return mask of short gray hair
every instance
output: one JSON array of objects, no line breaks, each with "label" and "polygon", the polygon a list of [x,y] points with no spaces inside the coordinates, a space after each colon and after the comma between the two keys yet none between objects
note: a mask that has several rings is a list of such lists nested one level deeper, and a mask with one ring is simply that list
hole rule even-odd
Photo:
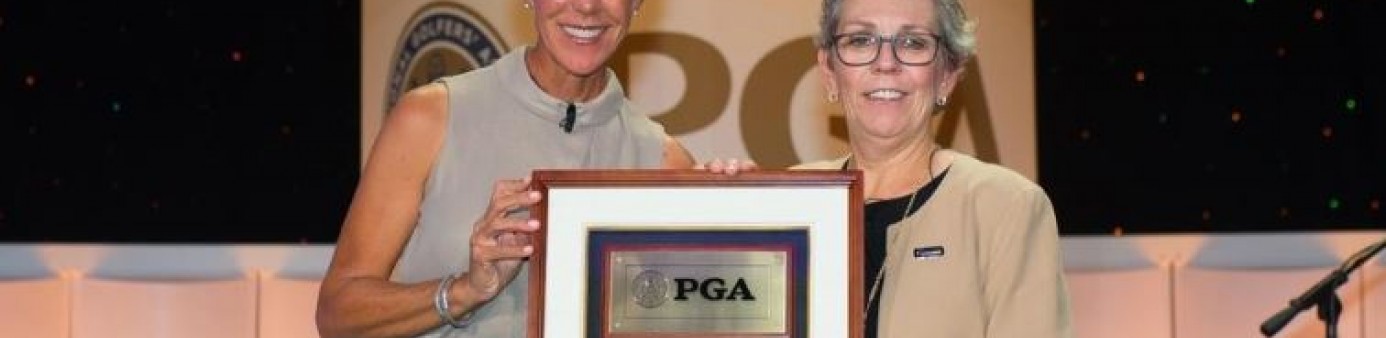
[{"label": "short gray hair", "polygon": [[[947,69],[957,69],[973,55],[975,47],[974,23],[969,20],[962,5],[960,0],[917,0],[921,1],[934,1],[937,25],[937,30],[943,46],[943,60]],[[841,11],[842,3],[847,0],[823,0],[822,13],[820,21],[820,32],[817,40],[819,49],[830,49],[833,37],[841,21]]]}]

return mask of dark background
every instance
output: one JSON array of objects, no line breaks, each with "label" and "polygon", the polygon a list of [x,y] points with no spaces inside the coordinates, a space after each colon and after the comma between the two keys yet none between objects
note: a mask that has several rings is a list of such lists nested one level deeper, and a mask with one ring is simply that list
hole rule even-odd
[{"label": "dark background", "polygon": [[333,242],[359,174],[359,1],[287,1],[268,6],[253,3],[190,1],[5,1],[0,4],[0,145],[5,164],[0,179],[0,241],[126,242]]},{"label": "dark background", "polygon": [[1040,178],[1055,204],[1064,233],[1212,231],[1216,232],[1383,228],[1382,200],[1386,195],[1386,78],[1386,43],[1382,0],[1308,1],[1221,0],[1133,1],[1035,1]]},{"label": "dark background", "polygon": [[[285,1],[272,8],[221,2],[129,1],[110,3],[0,1],[0,116],[0,242],[334,242],[356,181],[359,158],[359,1]],[[1386,66],[1381,0],[1310,1],[1181,0],[1148,2],[1035,0],[1040,182],[1053,198],[1064,233],[1218,232],[1382,228],[1386,223],[1381,208],[1386,190]]]}]

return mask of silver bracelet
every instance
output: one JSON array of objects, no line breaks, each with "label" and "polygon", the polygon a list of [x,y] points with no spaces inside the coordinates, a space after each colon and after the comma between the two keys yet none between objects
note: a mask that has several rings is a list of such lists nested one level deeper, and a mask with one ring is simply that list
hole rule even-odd
[{"label": "silver bracelet", "polygon": [[458,274],[450,274],[441,280],[435,293],[434,302],[434,306],[442,322],[454,328],[462,329],[471,325],[471,312],[464,315],[459,319],[455,319],[450,315],[448,298],[448,293],[450,288],[453,283],[459,276]]}]

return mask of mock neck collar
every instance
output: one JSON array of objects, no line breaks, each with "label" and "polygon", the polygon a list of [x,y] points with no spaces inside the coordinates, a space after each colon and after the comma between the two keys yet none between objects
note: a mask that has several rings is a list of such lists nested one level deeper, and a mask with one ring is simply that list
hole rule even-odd
[{"label": "mock neck collar", "polygon": [[[532,48],[527,46],[518,51],[510,53],[496,61],[495,66],[499,73],[499,78],[502,86],[509,88],[508,92],[524,106],[528,112],[555,124],[555,129],[561,123],[570,102],[555,97],[542,90],[532,78],[524,57]],[[576,108],[576,119],[573,130],[577,131],[602,124],[618,114],[626,102],[624,93],[613,71],[608,68],[601,70],[607,72],[606,86],[597,96],[587,102],[571,102]]]}]

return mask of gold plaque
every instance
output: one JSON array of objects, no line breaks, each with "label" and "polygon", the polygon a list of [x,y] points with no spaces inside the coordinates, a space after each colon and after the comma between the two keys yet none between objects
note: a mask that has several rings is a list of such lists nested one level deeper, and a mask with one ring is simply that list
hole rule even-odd
[{"label": "gold plaque", "polygon": [[607,331],[615,334],[649,332],[672,333],[691,333],[782,334],[787,331],[788,268],[787,259],[788,252],[756,248],[750,249],[709,247],[698,250],[643,250],[613,251],[609,254],[607,270],[609,286],[605,303],[611,317],[607,323]]}]

